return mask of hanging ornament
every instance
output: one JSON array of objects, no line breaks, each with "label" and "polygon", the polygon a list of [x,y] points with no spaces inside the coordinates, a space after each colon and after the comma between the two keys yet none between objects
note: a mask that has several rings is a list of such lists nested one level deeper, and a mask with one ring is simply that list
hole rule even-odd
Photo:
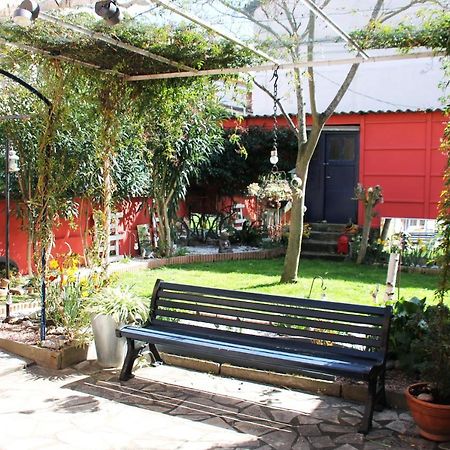
[{"label": "hanging ornament", "polygon": [[278,169],[276,166],[279,160],[278,157],[278,131],[277,112],[278,102],[277,104],[278,97],[277,99],[278,91],[278,77],[279,79],[278,72],[279,66],[277,66],[274,71],[272,79],[274,80],[273,99],[274,97],[273,112],[273,147],[271,151],[270,162],[273,166],[272,171],[276,171]]},{"label": "hanging ornament", "polygon": [[302,196],[303,194],[301,189],[302,181],[297,175],[294,175],[290,182],[286,179],[286,175],[284,171],[279,171],[277,165],[279,160],[278,155],[278,122],[277,117],[278,97],[278,71],[279,67],[276,67],[272,78],[274,82],[273,96],[274,100],[273,109],[273,143],[269,161],[272,165],[272,169],[269,175],[261,176],[258,183],[253,183],[248,186],[248,193],[262,201],[271,208],[279,209],[283,204],[293,199],[293,196]]}]

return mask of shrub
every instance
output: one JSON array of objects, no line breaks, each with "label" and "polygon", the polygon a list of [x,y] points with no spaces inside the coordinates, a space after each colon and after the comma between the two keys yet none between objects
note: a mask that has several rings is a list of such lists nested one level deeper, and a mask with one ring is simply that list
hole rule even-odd
[{"label": "shrub", "polygon": [[422,337],[424,331],[423,328],[422,318],[426,307],[426,298],[421,299],[414,297],[408,300],[402,297],[402,298],[392,303],[393,313],[389,337],[389,352],[392,358],[396,359],[400,362],[400,367],[408,372],[418,372],[421,361],[419,355],[411,352],[411,348],[412,342]]}]

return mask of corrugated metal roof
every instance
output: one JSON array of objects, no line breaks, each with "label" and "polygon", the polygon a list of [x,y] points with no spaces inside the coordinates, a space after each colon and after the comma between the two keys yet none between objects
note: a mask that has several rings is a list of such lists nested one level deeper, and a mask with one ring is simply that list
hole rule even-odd
[{"label": "corrugated metal roof", "polygon": [[[434,112],[443,112],[443,108],[428,108],[426,109],[419,109],[415,110],[409,109],[389,109],[381,110],[383,109],[375,110],[369,110],[365,111],[361,110],[357,111],[336,112],[333,114],[334,116],[339,115],[353,115],[372,114],[395,113],[418,113],[423,112],[421,113]],[[274,115],[267,114],[263,115],[253,114],[249,114],[245,117],[250,118],[272,118]],[[294,118],[297,116],[294,114],[289,114],[290,117]],[[283,115],[278,115],[277,117],[282,119]]]}]

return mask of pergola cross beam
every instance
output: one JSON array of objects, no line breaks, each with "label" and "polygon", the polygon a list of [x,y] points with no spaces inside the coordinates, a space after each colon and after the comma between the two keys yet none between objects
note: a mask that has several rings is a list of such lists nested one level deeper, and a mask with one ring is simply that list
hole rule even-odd
[{"label": "pergola cross beam", "polygon": [[93,31],[81,26],[69,23],[46,13],[40,12],[39,18],[48,22],[61,26],[61,27],[87,36],[106,43],[115,47],[121,48],[136,54],[139,54],[146,57],[179,69],[187,71],[196,71],[196,69],[181,63],[169,59],[138,47],[123,42],[101,33]]},{"label": "pergola cross beam", "polygon": [[178,72],[130,76],[126,77],[126,81],[141,81],[163,79],[202,76],[227,75],[252,72],[273,71],[277,66],[279,70],[290,70],[296,68],[319,67],[365,63],[373,63],[385,61],[392,61],[436,57],[442,56],[446,53],[440,52],[424,51],[424,52],[404,54],[395,54],[375,56],[366,59],[361,56],[330,60],[301,61],[294,63],[283,63],[275,66],[270,64],[234,68],[212,69],[202,70],[195,72]]},{"label": "pergola cross beam", "polygon": [[10,47],[14,47],[27,52],[36,54],[40,54],[46,57],[46,58],[60,60],[91,69],[97,70],[106,73],[112,74],[123,78],[128,76],[126,74],[112,69],[105,69],[100,66],[70,57],[62,55],[54,55],[49,51],[35,47],[25,44],[14,42],[7,41],[0,37],[0,44]]}]

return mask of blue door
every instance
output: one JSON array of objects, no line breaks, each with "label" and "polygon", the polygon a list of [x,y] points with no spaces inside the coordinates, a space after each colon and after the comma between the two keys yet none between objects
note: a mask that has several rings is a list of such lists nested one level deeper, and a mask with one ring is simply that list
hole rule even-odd
[{"label": "blue door", "polygon": [[346,223],[350,220],[357,222],[357,203],[353,198],[354,191],[358,178],[359,136],[359,132],[347,131],[324,131],[319,141],[318,146],[311,162],[308,177],[305,201],[307,206],[306,221],[311,222],[317,222],[326,221],[330,223]]}]

